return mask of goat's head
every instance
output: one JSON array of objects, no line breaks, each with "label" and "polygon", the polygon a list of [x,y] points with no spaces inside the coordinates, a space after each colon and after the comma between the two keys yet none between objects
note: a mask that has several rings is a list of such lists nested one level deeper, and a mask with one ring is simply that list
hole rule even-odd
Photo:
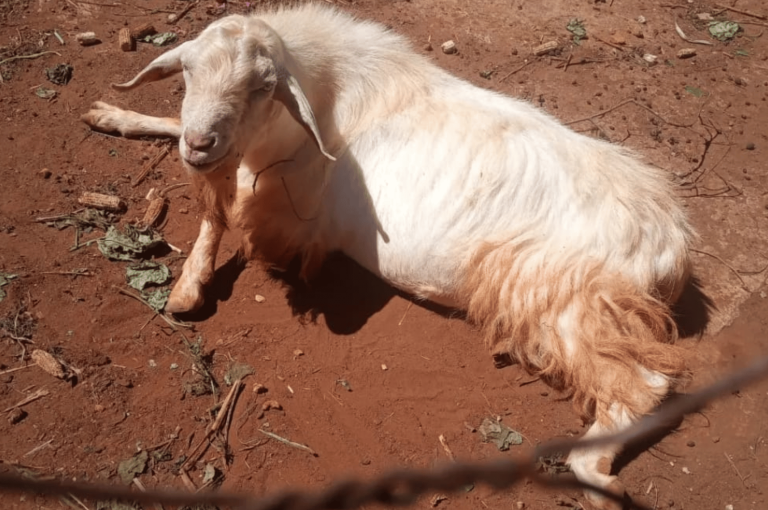
[{"label": "goat's head", "polygon": [[325,150],[311,106],[297,79],[291,74],[292,58],[287,54],[280,36],[263,21],[253,17],[229,16],[210,25],[196,39],[184,43],[158,57],[127,83],[111,85],[118,90],[130,90],[144,83],[162,79],[182,71],[186,87],[181,113],[181,137],[179,143],[180,154],[188,170],[200,173],[212,172],[226,161],[239,160],[250,141],[269,136],[270,123],[284,106],[296,121],[302,125],[326,157],[333,159]]}]

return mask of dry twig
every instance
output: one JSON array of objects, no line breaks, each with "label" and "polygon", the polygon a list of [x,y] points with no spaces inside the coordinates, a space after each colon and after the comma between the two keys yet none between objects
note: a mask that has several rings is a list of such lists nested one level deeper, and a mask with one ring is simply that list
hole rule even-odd
[{"label": "dry twig", "polygon": [[271,432],[262,429],[258,429],[261,433],[269,437],[278,441],[294,448],[309,452],[312,456],[318,456],[316,452],[306,445],[294,442],[287,439]]}]

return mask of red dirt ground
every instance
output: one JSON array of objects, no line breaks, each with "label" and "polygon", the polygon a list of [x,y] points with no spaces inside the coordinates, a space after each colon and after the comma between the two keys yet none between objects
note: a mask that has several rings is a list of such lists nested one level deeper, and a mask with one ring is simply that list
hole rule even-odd
[{"label": "red dirt ground", "polygon": [[[18,424],[0,418],[0,460],[4,469],[16,464],[47,474],[82,480],[116,480],[116,464],[140,450],[163,442],[180,426],[180,438],[169,446],[173,461],[158,463],[139,478],[145,486],[184,487],[172,467],[209,424],[213,396],[183,396],[183,384],[192,379],[192,360],[180,337],[140,304],[114,290],[124,284],[124,264],[107,261],[93,245],[72,252],[73,234],[33,222],[36,217],[75,211],[79,194],[85,190],[117,193],[130,204],[123,221],[142,218],[148,190],[186,181],[175,149],[139,187],[129,181],[158,150],[155,143],[92,134],[78,119],[95,99],[154,115],[176,115],[183,92],[181,77],[153,84],[124,96],[110,90],[109,83],[126,80],[164,49],[141,43],[135,53],[118,50],[117,30],[147,22],[167,31],[166,11],[180,11],[186,3],[167,1],[5,0],[0,7],[0,60],[47,50],[59,53],[0,64],[0,272],[18,274],[0,305],[0,317],[35,322],[27,349],[46,349],[82,371],[75,384],[59,381],[36,367],[0,375],[0,410],[43,388],[50,394],[23,407],[26,415]],[[477,84],[528,99],[566,121],[606,113],[572,127],[630,146],[680,178],[686,205],[701,236],[696,271],[718,310],[711,313],[707,334],[686,339],[696,370],[696,388],[768,351],[768,303],[764,293],[768,179],[764,155],[768,149],[768,43],[763,35],[768,11],[760,0],[723,0],[730,7],[764,16],[763,20],[697,0],[533,1],[519,0],[362,0],[337,3],[345,10],[388,23],[441,65]],[[585,430],[566,400],[515,366],[496,370],[476,331],[461,320],[412,303],[344,259],[331,261],[311,291],[271,276],[255,264],[239,265],[235,256],[238,242],[232,234],[223,245],[214,287],[188,338],[202,337],[219,383],[232,362],[249,363],[255,370],[234,411],[230,439],[234,454],[227,469],[215,448],[208,451],[190,477],[199,487],[205,461],[224,471],[224,488],[263,495],[288,487],[320,489],[344,474],[368,478],[395,466],[428,467],[447,460],[437,437],[442,434],[457,458],[476,461],[515,453],[500,453],[470,430],[488,416],[498,416],[527,439],[521,450],[551,438],[579,435]],[[760,509],[768,507],[767,381],[719,400],[647,450],[624,457],[619,474],[632,497],[657,509]],[[483,486],[441,502],[439,508],[460,509],[578,506],[583,499],[577,491],[555,492],[525,484],[500,492]],[[198,231],[197,207],[186,187],[172,191],[164,238],[187,252]],[[675,32],[674,18],[691,38],[712,40],[698,12],[746,22],[734,41],[707,46],[685,43]],[[174,27],[182,40],[191,38],[216,16],[215,5],[202,2]],[[0,496],[4,509],[64,508],[59,500],[15,494]],[[5,335],[0,341],[0,372],[24,365],[21,344]],[[61,63],[73,65],[73,79],[63,87],[47,82],[43,69]],[[265,439],[257,432],[264,424],[277,434],[312,447],[319,457]],[[591,37],[574,46],[564,26],[574,17],[583,18]],[[558,56],[532,57],[532,48],[551,39],[561,42]],[[73,38],[87,29],[96,32],[103,44],[82,48]],[[283,406],[259,419],[252,407],[274,399]],[[59,92],[54,100],[43,99],[34,94],[39,84]],[[460,53],[443,55],[440,42],[455,39]],[[688,316],[701,329],[708,316],[701,308]],[[178,277],[182,261],[166,255],[163,259]],[[697,49],[697,56],[683,60],[675,54],[687,46]],[[708,145],[706,126],[716,126],[723,132]],[[649,67],[641,58],[646,52],[658,55],[659,65]],[[56,274],[86,267],[92,277]],[[230,3],[226,12],[242,12],[245,3]],[[257,382],[269,390],[263,394],[251,391]],[[52,33],[55,28],[66,41],[62,46]],[[637,101],[606,112],[628,98]],[[429,496],[416,505],[429,509]],[[352,392],[337,384],[347,379]]]}]

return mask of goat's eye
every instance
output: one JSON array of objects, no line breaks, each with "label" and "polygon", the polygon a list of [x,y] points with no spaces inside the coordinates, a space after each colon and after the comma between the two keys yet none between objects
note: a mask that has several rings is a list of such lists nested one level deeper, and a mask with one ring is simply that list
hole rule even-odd
[{"label": "goat's eye", "polygon": [[271,91],[275,86],[275,82],[269,81],[270,82],[265,82],[262,87],[261,90],[267,92]]}]

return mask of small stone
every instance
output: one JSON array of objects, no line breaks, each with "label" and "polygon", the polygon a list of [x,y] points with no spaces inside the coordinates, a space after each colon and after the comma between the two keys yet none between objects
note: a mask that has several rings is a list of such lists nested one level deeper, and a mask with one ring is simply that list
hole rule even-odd
[{"label": "small stone", "polygon": [[682,467],[682,472],[688,475],[692,474],[691,473],[691,471],[686,467]]},{"label": "small stone", "polygon": [[682,59],[694,57],[696,54],[696,50],[692,48],[683,48],[677,52],[677,57]]},{"label": "small stone", "polygon": [[188,214],[188,209],[184,208],[180,208],[179,211],[180,214]]},{"label": "small stone", "polygon": [[645,17],[641,15],[637,18],[638,23],[643,24],[645,24],[647,21]]},{"label": "small stone", "polygon": [[265,302],[266,298],[262,295],[258,294],[255,295],[255,300],[257,303],[261,303]]},{"label": "small stone", "polygon": [[746,149],[751,151],[754,150],[755,150],[755,144],[750,142],[751,143],[747,143],[746,148]]},{"label": "small stone", "polygon": [[[718,436],[716,436],[712,438],[712,442],[715,443],[719,443],[720,439],[720,437]],[[766,204],[766,208],[768,209],[768,204]]]},{"label": "small stone", "polygon": [[695,447],[696,443],[694,442],[696,441],[690,440],[686,443],[688,447]]},{"label": "small stone", "polygon": [[102,412],[104,410],[104,406],[100,404],[96,404],[94,407],[94,411],[98,412]]},{"label": "small stone", "polygon": [[658,62],[658,57],[655,55],[649,53],[645,53],[642,58],[646,62],[650,65],[654,65]]},{"label": "small stone", "polygon": [[264,385],[259,383],[255,383],[253,386],[253,392],[258,394],[259,393],[266,393],[267,389]]},{"label": "small stone", "polygon": [[725,510],[734,510],[734,508],[732,504],[729,504],[725,506]]},{"label": "small stone", "polygon": [[11,425],[17,424],[24,419],[28,415],[25,411],[19,408],[15,408],[8,413],[8,420]]},{"label": "small stone", "polygon": [[382,370],[384,371],[388,370],[388,368],[386,364],[382,364],[381,367]]},{"label": "small stone", "polygon": [[622,45],[622,46],[626,44],[626,39],[623,35],[619,34],[615,34],[611,36],[611,38],[612,42],[617,45]]},{"label": "small stone", "polygon": [[300,349],[295,349],[293,352],[294,357],[299,357],[304,355],[304,352]]},{"label": "small stone", "polygon": [[178,17],[176,14],[172,13],[167,16],[167,22],[169,23],[173,23],[177,21]]},{"label": "small stone", "polygon": [[444,54],[453,54],[457,53],[458,50],[456,45],[454,41],[450,40],[448,40],[441,45],[441,48]]},{"label": "small stone", "polygon": [[148,362],[148,363],[151,368],[155,368],[157,365],[156,361],[152,359],[151,358]]},{"label": "small stone", "polygon": [[520,501],[519,501],[517,502],[516,503],[516,508],[519,510],[523,510],[525,507],[526,506],[524,502]]},{"label": "small stone", "polygon": [[176,363],[172,363],[170,366],[170,369],[173,370],[177,370],[179,367],[180,366]]},{"label": "small stone", "polygon": [[366,466],[371,464],[371,460],[369,459],[365,459],[361,461],[361,464]]},{"label": "small stone", "polygon": [[45,179],[49,179],[52,175],[52,173],[49,169],[45,168],[39,172],[39,174],[40,176]]}]

